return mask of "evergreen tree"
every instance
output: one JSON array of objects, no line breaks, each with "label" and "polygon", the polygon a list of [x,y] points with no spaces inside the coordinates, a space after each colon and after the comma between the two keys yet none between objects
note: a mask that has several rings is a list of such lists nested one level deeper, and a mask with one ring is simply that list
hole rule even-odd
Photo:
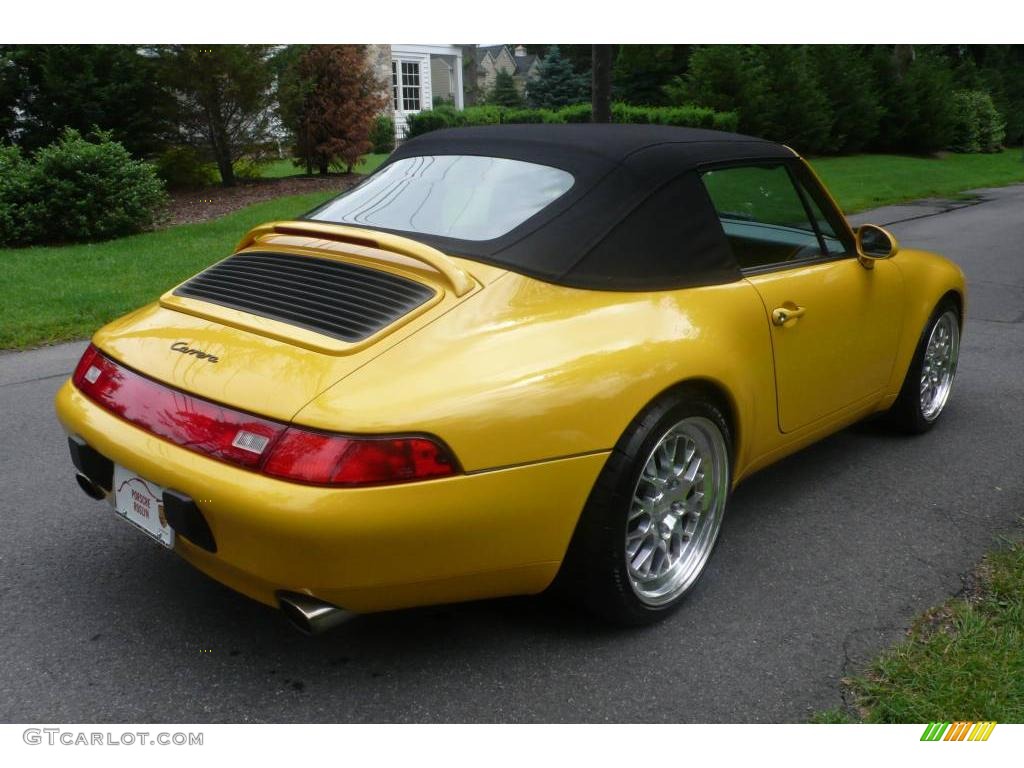
[{"label": "evergreen tree", "polygon": [[523,99],[519,91],[516,86],[513,76],[509,73],[504,71],[499,71],[496,75],[494,86],[487,95],[486,103],[499,106],[518,107],[523,106]]},{"label": "evergreen tree", "polygon": [[866,53],[867,46],[845,45],[810,45],[810,53],[816,68],[820,86],[830,106],[834,118],[831,136],[826,149],[833,152],[849,153],[862,151],[872,144],[878,134],[880,122],[884,111],[880,104],[875,78]]},{"label": "evergreen tree", "polygon": [[586,102],[588,98],[589,84],[588,79],[575,73],[571,62],[562,56],[557,45],[552,45],[539,64],[537,78],[527,84],[527,99],[532,107],[554,109]]},{"label": "evergreen tree", "polygon": [[820,153],[829,149],[834,117],[814,67],[808,56],[808,47],[803,45],[769,45],[761,47],[771,90],[768,119],[771,128],[763,136],[789,145],[805,153]]},{"label": "evergreen tree", "polygon": [[156,48],[163,80],[177,96],[179,122],[186,140],[205,144],[212,153],[225,186],[233,186],[235,182],[233,163],[268,140],[272,114],[274,69],[271,64],[271,47],[266,45],[169,45]]},{"label": "evergreen tree", "polygon": [[673,79],[685,73],[691,46],[683,45],[632,45],[620,45],[612,71],[613,93],[615,99],[636,105],[658,106],[669,103],[663,88]]},{"label": "evergreen tree", "polygon": [[175,104],[169,92],[158,83],[156,61],[131,45],[12,45],[0,50],[0,136],[6,134],[28,150],[34,150],[59,140],[68,126],[86,135],[96,128],[111,132],[112,138],[137,156],[151,155],[165,146],[173,131],[172,117]]}]

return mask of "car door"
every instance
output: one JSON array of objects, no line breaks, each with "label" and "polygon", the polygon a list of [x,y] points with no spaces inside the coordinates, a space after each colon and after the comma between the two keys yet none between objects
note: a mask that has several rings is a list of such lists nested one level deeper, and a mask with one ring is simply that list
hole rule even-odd
[{"label": "car door", "polygon": [[848,228],[810,173],[797,161],[724,167],[706,170],[702,178],[742,271],[761,296],[771,336],[775,368],[779,428],[790,433],[880,394],[889,381],[898,340],[903,290],[901,274],[895,264],[885,260],[872,262],[872,268],[861,266]]}]

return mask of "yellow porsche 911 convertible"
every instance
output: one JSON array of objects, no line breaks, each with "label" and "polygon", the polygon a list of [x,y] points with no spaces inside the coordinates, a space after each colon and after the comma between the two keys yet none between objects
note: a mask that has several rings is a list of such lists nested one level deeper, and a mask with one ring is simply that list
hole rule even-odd
[{"label": "yellow porsche 911 convertible", "polygon": [[234,253],[99,332],[55,400],[83,490],[218,581],[283,611],[301,630],[318,631],[354,613],[543,591],[556,582],[573,600],[614,621],[636,625],[666,616],[696,584],[712,552],[732,488],[748,474],[878,411],[909,433],[930,430],[947,404],[956,369],[964,306],[964,276],[953,263],[930,253],[899,248],[890,233],[870,225],[853,231],[807,164],[788,147],[742,135],[654,126],[527,125],[443,130],[405,142],[376,174],[298,220],[259,225],[243,238]]}]

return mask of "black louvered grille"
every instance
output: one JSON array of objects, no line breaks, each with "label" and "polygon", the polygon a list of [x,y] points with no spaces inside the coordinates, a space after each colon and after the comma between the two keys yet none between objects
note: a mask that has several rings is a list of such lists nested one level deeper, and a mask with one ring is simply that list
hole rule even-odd
[{"label": "black louvered grille", "polygon": [[392,274],[349,263],[318,258],[269,253],[247,253],[233,256],[195,276],[176,290],[175,295],[202,300],[291,324],[350,342],[355,342],[369,337],[430,299],[436,293],[426,285]]}]

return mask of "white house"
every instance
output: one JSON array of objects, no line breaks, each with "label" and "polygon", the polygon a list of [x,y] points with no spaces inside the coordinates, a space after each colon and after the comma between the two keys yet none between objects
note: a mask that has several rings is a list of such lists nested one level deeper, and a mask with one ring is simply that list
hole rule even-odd
[{"label": "white house", "polygon": [[459,45],[393,45],[387,46],[390,50],[391,73],[391,97],[397,138],[404,138],[408,115],[430,108],[443,100],[450,101],[458,110],[464,107],[463,82],[463,47]]}]

